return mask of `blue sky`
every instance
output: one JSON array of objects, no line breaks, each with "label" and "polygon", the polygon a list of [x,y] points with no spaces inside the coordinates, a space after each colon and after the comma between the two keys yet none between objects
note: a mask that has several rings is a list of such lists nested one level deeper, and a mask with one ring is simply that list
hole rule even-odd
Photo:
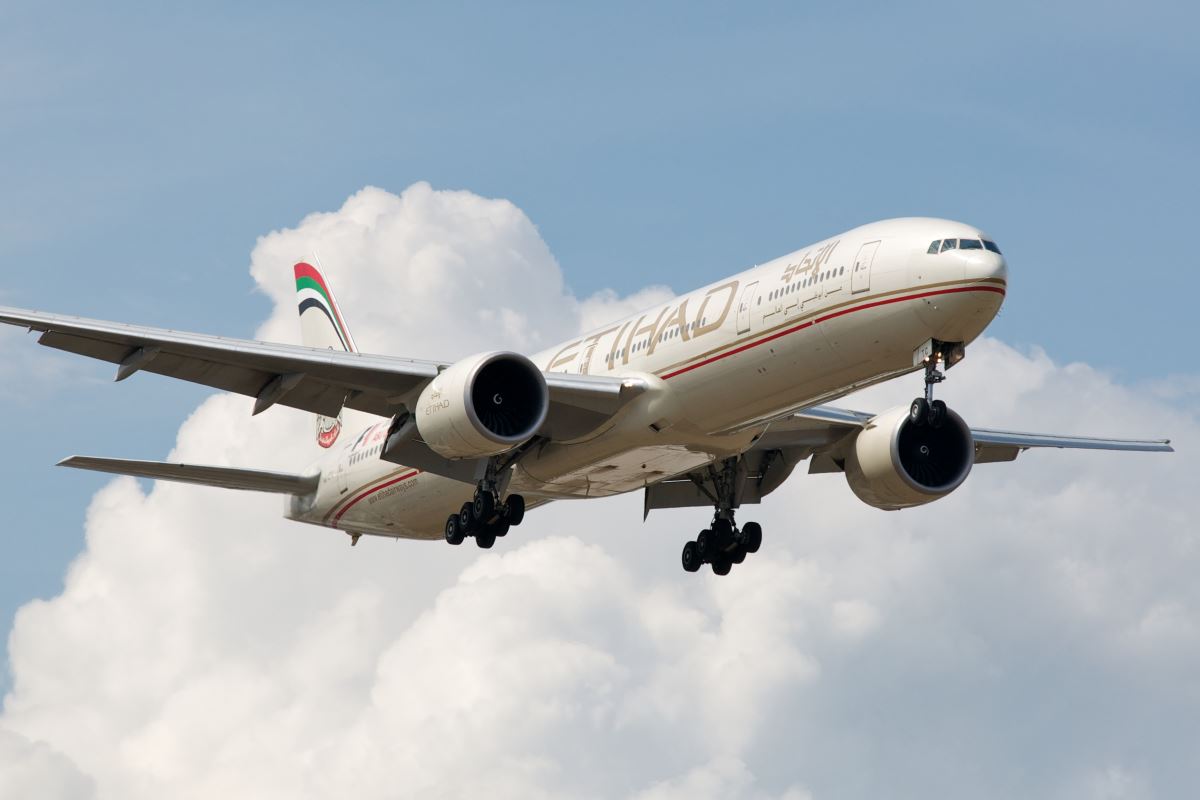
[{"label": "blue sky", "polygon": [[[1084,361],[1134,385],[1195,371],[1193,299],[1200,287],[1192,256],[1200,165],[1200,57],[1193,38],[1200,13],[1185,3],[1015,3],[980,7],[957,3],[883,4],[602,4],[589,10],[563,4],[308,5],[4,4],[0,17],[0,303],[239,336],[251,335],[272,307],[248,277],[249,254],[259,236],[340,204],[365,184],[398,192],[417,180],[511,200],[532,218],[579,297],[607,287],[626,294],[653,282],[684,290],[868,220],[901,215],[942,215],[981,225],[1004,247],[1012,272],[1011,294],[991,332],[1017,348],[1044,347],[1056,361]],[[81,549],[84,511],[102,479],[48,468],[70,452],[160,457],[205,391],[152,378],[108,387],[109,368],[63,359],[60,371],[25,381],[5,372],[0,407],[9,427],[0,472],[9,517],[0,544],[0,634],[24,601],[57,593],[69,560]]]}]

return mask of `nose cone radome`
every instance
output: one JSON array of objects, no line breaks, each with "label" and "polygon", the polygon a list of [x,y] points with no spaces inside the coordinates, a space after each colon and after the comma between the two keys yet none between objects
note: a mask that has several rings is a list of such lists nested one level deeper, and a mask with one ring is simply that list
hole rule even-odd
[{"label": "nose cone radome", "polygon": [[981,251],[971,251],[968,256],[964,251],[965,261],[963,266],[964,278],[969,280],[1004,283],[1007,281],[1007,263],[1001,254],[986,250]]},{"label": "nose cone radome", "polygon": [[1003,256],[989,250],[959,250],[939,254],[926,268],[925,284],[931,291],[929,296],[923,298],[917,312],[926,324],[930,337],[949,342],[970,342],[979,336],[1000,310],[1007,288],[1007,265]]}]

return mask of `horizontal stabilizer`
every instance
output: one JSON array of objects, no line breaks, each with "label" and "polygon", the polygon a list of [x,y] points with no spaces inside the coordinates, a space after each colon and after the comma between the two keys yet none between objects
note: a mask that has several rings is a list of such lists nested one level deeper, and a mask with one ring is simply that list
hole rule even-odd
[{"label": "horizontal stabilizer", "polygon": [[316,489],[319,481],[319,475],[306,476],[265,471],[133,460],[73,456],[58,463],[62,466],[114,474],[239,490],[298,495],[308,494]]}]

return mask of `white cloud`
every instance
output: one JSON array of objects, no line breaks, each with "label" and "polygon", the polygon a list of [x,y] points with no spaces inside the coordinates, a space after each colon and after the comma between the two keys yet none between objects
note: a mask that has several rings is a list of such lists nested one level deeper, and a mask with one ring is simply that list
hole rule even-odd
[{"label": "white cloud", "polygon": [[[762,506],[742,510],[767,530],[763,549],[725,579],[679,570],[678,549],[706,521],[703,511],[656,512],[643,527],[638,496],[540,509],[490,553],[429,543],[365,539],[353,550],[339,534],[281,521],[278,499],[191,488],[117,480],[97,495],[88,513],[86,550],[71,567],[61,596],[22,607],[9,642],[14,683],[0,720],[0,794],[121,797],[458,797],[691,797],[1140,796],[1190,787],[1200,724],[1200,613],[1196,419],[1159,397],[1122,387],[1101,372],[983,340],[940,391],[974,424],[1119,435],[1172,434],[1181,450],[1172,457],[1055,452],[1025,454],[1016,464],[979,466],[961,491],[927,508],[888,514],[858,505],[839,475],[797,476]],[[578,302],[528,219],[510,203],[416,185],[399,196],[366,188],[338,210],[262,238],[252,257],[251,271],[278,306],[261,335],[294,341],[297,331],[290,263],[316,246],[363,349],[445,358],[499,344],[533,350],[630,301],[609,294]],[[312,455],[309,418],[280,408],[252,420],[247,399],[221,396],[206,401],[181,428],[175,457],[203,462],[286,467]],[[906,402],[920,385],[909,379],[847,402],[868,408]]]},{"label": "white cloud", "polygon": [[6,325],[0,325],[0,397],[19,405],[35,406],[51,392],[73,383],[78,388],[83,384],[88,384],[93,388],[101,382],[94,379],[95,369],[81,368],[78,360],[48,349],[30,347],[26,339],[33,338],[26,330]]}]

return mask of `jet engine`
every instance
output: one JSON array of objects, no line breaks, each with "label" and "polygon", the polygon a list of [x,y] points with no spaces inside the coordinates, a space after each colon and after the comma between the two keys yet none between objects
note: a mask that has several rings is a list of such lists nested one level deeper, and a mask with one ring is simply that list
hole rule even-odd
[{"label": "jet engine", "polygon": [[484,458],[505,452],[529,440],[543,424],[549,407],[549,394],[543,373],[525,356],[509,352],[493,352],[480,354],[463,359],[444,370],[426,386],[420,395],[414,413],[417,430],[422,440],[440,456],[450,459]]},{"label": "jet engine", "polygon": [[949,409],[941,426],[916,425],[910,420],[908,407],[885,411],[871,420],[852,442],[845,463],[845,471],[850,487],[860,500],[876,508],[894,510],[925,504],[945,496],[960,486],[969,474],[974,462],[974,442],[970,430],[958,414]]}]

